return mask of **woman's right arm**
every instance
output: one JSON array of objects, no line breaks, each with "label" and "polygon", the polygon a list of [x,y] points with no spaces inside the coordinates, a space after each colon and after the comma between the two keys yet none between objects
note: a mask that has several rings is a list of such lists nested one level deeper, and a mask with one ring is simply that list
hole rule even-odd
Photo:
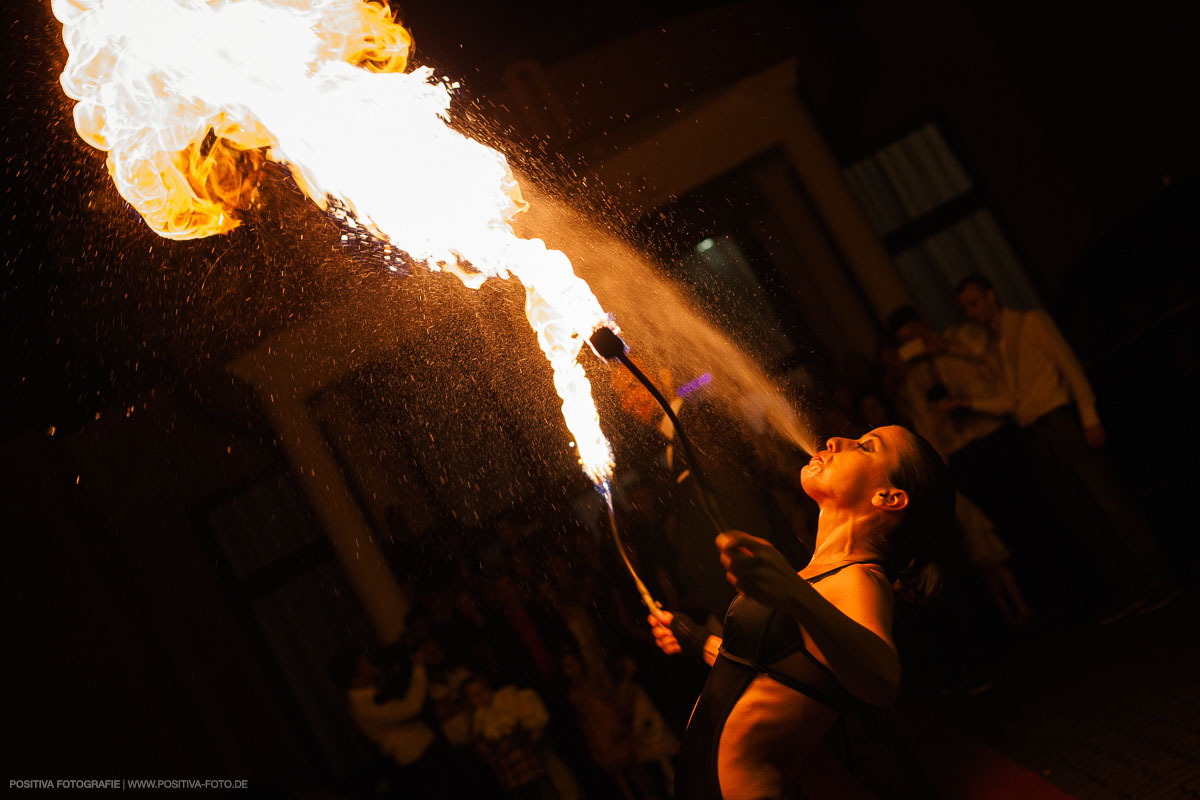
[{"label": "woman's right arm", "polygon": [[[671,612],[660,611],[648,617],[656,643],[663,652],[672,655],[685,651],[670,626],[675,617]],[[713,666],[722,642],[722,638],[710,634],[705,638],[698,654],[707,666]]]}]

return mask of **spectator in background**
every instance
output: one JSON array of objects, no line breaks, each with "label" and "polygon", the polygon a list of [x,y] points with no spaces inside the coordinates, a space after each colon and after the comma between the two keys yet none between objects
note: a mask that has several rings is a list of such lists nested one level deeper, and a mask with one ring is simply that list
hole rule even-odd
[{"label": "spectator in background", "polygon": [[471,674],[467,668],[449,661],[440,640],[430,637],[416,648],[416,659],[425,667],[430,710],[426,717],[432,725],[436,721],[437,746],[448,748],[450,758],[446,759],[445,767],[449,770],[440,780],[440,786],[452,786],[464,796],[487,796],[496,794],[496,785],[489,771],[475,756],[470,736],[472,708],[462,688]]},{"label": "spectator in background", "polygon": [[1033,466],[1066,521],[1071,524],[1092,550],[1114,592],[1110,604],[1101,611],[1101,621],[1112,621],[1135,609],[1152,610],[1176,597],[1180,589],[1155,538],[1130,495],[1120,485],[1100,450],[1107,436],[1097,413],[1094,393],[1077,358],[1048,313],[1040,310],[1020,311],[1002,306],[988,278],[977,274],[962,280],[955,295],[968,318],[989,330],[988,355],[1001,369],[1005,380],[1003,398],[1019,426]]},{"label": "spectator in background", "polygon": [[501,574],[493,579],[492,590],[496,603],[524,649],[524,653],[535,668],[535,674],[524,676],[526,680],[544,680],[552,678],[556,674],[558,665],[552,652],[556,644],[564,639],[561,622],[551,626],[549,617],[530,594],[528,584],[515,581],[511,575]]},{"label": "spectator in background", "polygon": [[[384,670],[359,649],[348,655],[349,668],[347,697],[351,718],[362,733],[400,768],[395,778],[400,791],[420,796],[422,792],[432,792],[445,785],[445,776],[453,764],[448,748],[438,741],[433,731],[420,717],[426,699],[427,687],[426,669],[419,658],[414,658],[401,695],[391,696],[383,685],[390,682]],[[399,677],[393,674],[392,681]]]},{"label": "spectator in background", "polygon": [[448,662],[441,644],[435,640],[429,640],[421,647],[420,654],[428,665],[429,696],[433,702],[434,712],[447,742],[454,748],[462,748],[470,743],[470,728],[473,709],[465,695],[464,684],[471,676],[470,670],[464,666]]},{"label": "spectator in background", "polygon": [[670,510],[667,499],[670,491],[665,474],[653,482],[635,484],[628,488],[629,513],[621,515],[619,522],[649,583],[652,594],[673,607],[678,606],[680,578],[676,571],[679,567],[680,557],[667,529],[667,517]]},{"label": "spectator in background", "polygon": [[454,600],[456,614],[463,624],[461,634],[454,641],[454,658],[496,683],[523,680],[523,676],[536,674],[536,667],[526,654],[524,648],[512,647],[516,635],[494,602],[483,602],[489,598],[489,588],[480,580],[469,586],[464,586],[456,592]]},{"label": "spectator in background", "polygon": [[[655,764],[659,775],[645,792],[647,796],[670,793],[674,783],[674,770],[673,759],[679,749],[679,740],[671,730],[644,688],[634,680],[637,670],[637,661],[628,654],[620,654],[611,660],[609,668],[617,699],[625,715],[631,722],[631,737],[634,760],[641,765]],[[649,773],[638,773],[647,781],[651,780]]]},{"label": "spectator in background", "polygon": [[1031,619],[1033,613],[1028,606],[1018,583],[1010,568],[1011,553],[1003,541],[995,535],[993,523],[969,499],[960,493],[957,499],[955,511],[957,524],[962,533],[964,555],[968,563],[982,578],[996,609],[1007,623],[1014,627],[1021,627]]},{"label": "spectator in background", "polygon": [[[943,337],[913,308],[905,306],[892,313],[887,325],[898,341],[907,366],[898,385],[897,405],[904,416],[945,458],[960,490],[995,524],[999,536],[1014,547],[1017,561],[1042,591],[1051,592],[1049,585],[1057,579],[1044,556],[1047,548],[1059,548],[1048,513],[1038,511],[1048,507],[1038,485],[1028,478],[1029,468],[1022,441],[1008,414],[1011,406],[1004,398],[1002,375],[982,357],[987,333],[979,328],[953,331],[954,335]],[[978,529],[978,520],[968,520],[967,533]],[[1016,607],[1026,607],[1022,598]]]},{"label": "spectator in background", "polygon": [[553,577],[548,576],[539,581],[538,588],[539,598],[546,607],[555,610],[560,617],[563,625],[570,633],[573,646],[579,653],[589,671],[602,670],[607,660],[606,649],[594,624],[588,609],[570,582],[568,569],[558,558],[551,565],[557,574]]},{"label": "spectator in background", "polygon": [[631,720],[622,707],[605,671],[595,672],[587,670],[582,660],[574,652],[568,651],[561,656],[562,672],[568,683],[568,698],[575,712],[577,725],[584,736],[593,762],[611,777],[625,800],[635,800],[633,787],[640,782],[633,773],[635,765],[633,747]]},{"label": "spectator in background", "polygon": [[[888,328],[896,336],[906,367],[898,388],[898,401],[902,412],[920,433],[946,458],[1005,427],[1007,407],[995,400],[999,394],[1000,377],[991,371],[983,359],[965,352],[953,341],[941,336],[913,307],[905,306],[893,311],[888,320]],[[977,410],[988,401],[996,402],[996,409]]]},{"label": "spectator in background", "polygon": [[549,720],[549,715],[539,696],[532,690],[506,686],[494,692],[488,679],[475,674],[465,682],[463,688],[473,708],[471,736],[477,751],[491,769],[506,796],[515,800],[557,800],[558,795],[536,744]]}]

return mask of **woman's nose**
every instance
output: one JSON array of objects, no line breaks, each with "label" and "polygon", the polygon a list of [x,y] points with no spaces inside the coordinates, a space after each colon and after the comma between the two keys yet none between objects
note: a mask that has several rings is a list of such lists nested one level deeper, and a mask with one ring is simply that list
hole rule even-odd
[{"label": "woman's nose", "polygon": [[832,437],[826,441],[826,449],[836,452],[842,449],[843,444],[846,440],[840,437]]}]

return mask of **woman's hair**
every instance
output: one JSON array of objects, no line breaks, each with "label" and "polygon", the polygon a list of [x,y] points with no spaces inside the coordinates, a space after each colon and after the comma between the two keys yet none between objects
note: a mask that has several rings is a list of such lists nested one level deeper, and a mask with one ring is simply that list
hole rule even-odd
[{"label": "woman's hair", "polygon": [[953,527],[956,493],[953,480],[944,460],[923,437],[907,429],[910,446],[901,450],[896,465],[887,476],[894,486],[906,492],[908,500],[897,527],[888,534],[886,542],[887,573],[896,581],[900,595],[913,602],[923,602],[936,594],[941,582],[940,574],[933,560],[933,554]]}]

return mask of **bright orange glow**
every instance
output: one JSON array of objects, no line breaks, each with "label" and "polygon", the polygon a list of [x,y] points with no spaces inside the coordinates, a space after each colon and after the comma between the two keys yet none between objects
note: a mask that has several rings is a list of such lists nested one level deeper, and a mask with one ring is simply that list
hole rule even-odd
[{"label": "bright orange glow", "polygon": [[299,186],[324,209],[334,199],[346,225],[361,226],[435,270],[451,271],[474,289],[489,277],[517,277],[527,289],[526,314],[553,369],[554,382],[585,473],[600,486],[611,478],[612,450],[601,430],[589,383],[577,357],[585,338],[610,319],[563,253],[547,249],[542,240],[517,238],[509,222],[525,205],[504,156],[447,126],[450,95],[426,67],[406,72],[413,39],[382,5],[361,0],[52,0],[70,56],[61,80],[65,92],[76,101],[75,124],[84,141],[108,153],[108,168],[119,191],[158,234],[180,240],[223,233],[237,226],[236,213],[254,200],[256,172],[266,158],[288,165]]}]

